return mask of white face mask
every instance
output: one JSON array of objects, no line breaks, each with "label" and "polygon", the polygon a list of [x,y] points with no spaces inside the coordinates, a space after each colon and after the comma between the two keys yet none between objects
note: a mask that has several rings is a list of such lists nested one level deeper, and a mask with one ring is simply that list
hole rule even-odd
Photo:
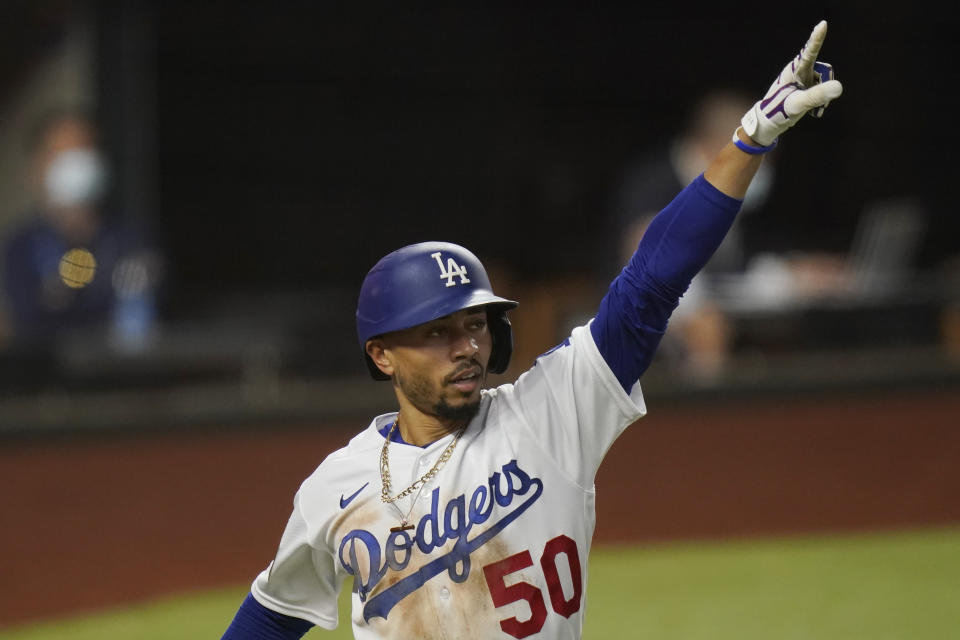
[{"label": "white face mask", "polygon": [[91,203],[101,195],[106,185],[106,167],[99,154],[93,149],[80,148],[61,152],[53,158],[44,176],[44,186],[48,202],[54,206],[69,207]]}]

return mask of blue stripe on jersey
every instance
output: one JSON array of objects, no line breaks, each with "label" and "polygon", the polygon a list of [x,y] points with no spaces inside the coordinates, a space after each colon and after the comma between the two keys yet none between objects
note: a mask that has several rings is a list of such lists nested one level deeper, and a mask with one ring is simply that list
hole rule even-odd
[{"label": "blue stripe on jersey", "polygon": [[[393,431],[390,437],[390,441],[408,445],[411,446],[418,446],[407,442],[402,438],[399,428]],[[378,431],[382,437],[386,438],[394,423],[390,422],[378,430]],[[428,448],[433,443],[427,443],[419,448]]]},{"label": "blue stripe on jersey", "polygon": [[534,367],[541,357],[548,355],[561,348],[570,345],[570,339],[568,336],[565,340],[543,353],[538,356],[534,363]]},{"label": "blue stripe on jersey", "polygon": [[600,352],[627,393],[648,367],[666,328],[668,319],[693,278],[704,266],[719,246],[734,220],[742,201],[723,194],[709,183],[701,174],[653,219],[629,263],[612,283],[591,326],[591,332]]},{"label": "blue stripe on jersey", "polygon": [[221,640],[299,640],[314,625],[307,621],[275,612],[265,607],[255,600],[252,594],[248,594]]}]

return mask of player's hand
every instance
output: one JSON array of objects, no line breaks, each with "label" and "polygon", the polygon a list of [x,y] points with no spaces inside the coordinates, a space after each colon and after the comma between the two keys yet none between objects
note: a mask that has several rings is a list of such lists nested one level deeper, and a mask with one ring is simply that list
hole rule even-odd
[{"label": "player's hand", "polygon": [[833,69],[831,65],[816,60],[824,41],[827,30],[827,21],[821,21],[813,30],[807,42],[796,57],[788,63],[771,86],[763,99],[757,102],[743,117],[741,121],[744,132],[757,143],[764,146],[771,145],[780,135],[799,121],[806,113],[811,112],[814,117],[820,117],[830,101],[840,96],[842,92],[842,84],[833,78]]}]

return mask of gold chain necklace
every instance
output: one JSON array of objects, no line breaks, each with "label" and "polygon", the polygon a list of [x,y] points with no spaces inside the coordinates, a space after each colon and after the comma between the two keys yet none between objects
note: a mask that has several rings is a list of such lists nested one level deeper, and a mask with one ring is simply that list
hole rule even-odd
[{"label": "gold chain necklace", "polygon": [[[391,482],[388,455],[388,448],[392,434],[398,428],[399,420],[399,415],[391,427],[385,439],[380,458],[380,468],[382,484],[382,493],[381,497],[383,502],[395,505],[396,501],[408,496],[420,488],[435,476],[451,456],[459,440],[466,429],[466,425],[459,430],[454,438],[431,468],[418,480],[406,489],[390,498]],[[400,531],[416,528],[407,521],[413,509],[412,505],[406,517],[401,517],[401,527],[391,527],[391,531]]]}]

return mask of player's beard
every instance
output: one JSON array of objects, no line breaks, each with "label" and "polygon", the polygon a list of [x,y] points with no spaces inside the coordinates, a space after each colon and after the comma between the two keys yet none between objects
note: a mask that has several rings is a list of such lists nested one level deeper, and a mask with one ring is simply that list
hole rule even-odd
[{"label": "player's beard", "polygon": [[440,401],[433,406],[434,415],[443,419],[453,421],[459,424],[466,424],[476,415],[479,409],[480,403],[479,399],[461,405],[453,406],[448,403],[445,398],[441,398]]},{"label": "player's beard", "polygon": [[[459,424],[466,424],[477,414],[480,404],[480,398],[479,393],[475,399],[459,404],[451,404],[443,393],[446,383],[441,384],[439,396],[433,384],[427,377],[413,373],[409,375],[403,374],[398,369],[393,376],[394,384],[398,386],[408,400],[420,411],[446,421],[450,421]],[[486,369],[476,362],[475,363],[481,370],[479,387],[482,387],[486,377]]]}]

